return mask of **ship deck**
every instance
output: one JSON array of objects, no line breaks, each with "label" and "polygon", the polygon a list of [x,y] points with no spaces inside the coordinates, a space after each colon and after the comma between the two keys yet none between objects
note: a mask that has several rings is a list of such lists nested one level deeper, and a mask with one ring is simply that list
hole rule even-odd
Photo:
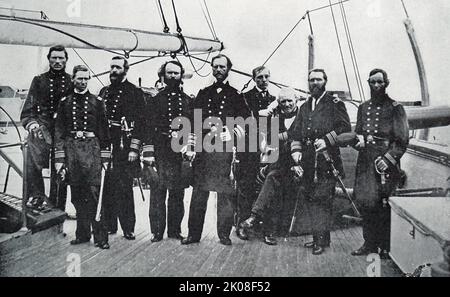
[{"label": "ship deck", "polygon": [[[118,233],[109,237],[111,247],[108,251],[95,248],[92,242],[74,246],[70,245],[69,241],[74,238],[76,224],[75,220],[66,220],[63,226],[64,233],[46,237],[34,238],[31,247],[16,250],[0,257],[0,276],[67,276],[67,271],[73,268],[70,264],[70,259],[80,257],[80,276],[151,276],[174,277],[178,276],[189,277],[288,277],[311,276],[342,277],[347,276],[362,277],[367,276],[367,270],[370,263],[365,257],[355,257],[350,255],[351,251],[362,244],[361,228],[357,226],[349,226],[335,230],[331,233],[331,246],[324,254],[317,256],[312,255],[310,250],[303,247],[303,243],[310,240],[310,236],[291,237],[287,239],[278,238],[278,245],[270,246],[263,243],[260,238],[252,238],[248,241],[242,241],[233,233],[231,237],[233,246],[220,245],[216,234],[215,197],[213,193],[209,200],[202,242],[185,246],[177,240],[164,238],[162,242],[152,243],[150,237],[148,214],[149,191],[145,191],[147,201],[143,202],[137,190],[135,196],[137,222],[136,227],[136,240],[132,241],[126,240],[122,235],[120,229]],[[391,260],[381,260],[381,276],[401,276],[401,272]],[[189,200],[185,198],[186,214],[182,224],[182,231],[186,235]],[[188,192],[186,198],[191,196]]]}]

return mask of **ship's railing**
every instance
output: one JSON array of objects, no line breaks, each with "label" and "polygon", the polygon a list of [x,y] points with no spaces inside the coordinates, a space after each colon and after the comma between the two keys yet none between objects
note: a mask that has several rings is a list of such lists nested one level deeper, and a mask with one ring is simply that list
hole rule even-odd
[{"label": "ship's railing", "polygon": [[[7,188],[9,177],[11,167],[22,177],[22,229],[27,229],[27,209],[26,204],[27,190],[28,192],[27,185],[27,162],[28,146],[26,141],[21,141],[21,142],[9,144],[4,144],[0,145],[0,155],[8,164],[7,172],[5,180],[4,191],[5,193]],[[11,147],[20,147],[23,155],[23,170],[21,171],[17,164],[5,154],[2,150],[4,148],[9,148]]]}]

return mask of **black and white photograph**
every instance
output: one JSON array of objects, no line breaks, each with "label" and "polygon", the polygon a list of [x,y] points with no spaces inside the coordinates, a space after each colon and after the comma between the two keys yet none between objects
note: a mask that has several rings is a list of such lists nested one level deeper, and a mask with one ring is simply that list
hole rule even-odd
[{"label": "black and white photograph", "polygon": [[321,277],[347,277],[420,278],[450,277],[450,1],[443,0],[126,0],[0,0],[0,277],[170,277],[170,292],[198,295],[282,293],[274,278]]}]

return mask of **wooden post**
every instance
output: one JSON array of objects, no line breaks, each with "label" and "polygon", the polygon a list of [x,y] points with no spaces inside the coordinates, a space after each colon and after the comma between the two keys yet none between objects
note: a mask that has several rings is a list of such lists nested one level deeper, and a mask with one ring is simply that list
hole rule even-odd
[{"label": "wooden post", "polygon": [[28,146],[26,140],[22,143],[21,150],[22,148],[23,160],[23,164],[22,183],[23,181],[22,190],[22,230],[27,230],[27,207],[26,205],[28,197],[27,180],[27,164]]}]

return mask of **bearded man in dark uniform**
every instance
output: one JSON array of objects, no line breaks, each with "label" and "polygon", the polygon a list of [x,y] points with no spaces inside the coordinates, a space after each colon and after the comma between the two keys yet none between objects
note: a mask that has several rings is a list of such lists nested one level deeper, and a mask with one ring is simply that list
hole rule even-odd
[{"label": "bearded man in dark uniform", "polygon": [[164,77],[165,87],[153,98],[146,111],[148,119],[148,125],[146,131],[147,137],[145,141],[143,155],[145,163],[150,166],[149,170],[155,170],[158,177],[151,187],[150,205],[149,214],[151,231],[153,235],[151,241],[156,242],[161,241],[166,227],[166,195],[168,191],[167,216],[168,237],[181,240],[181,224],[184,214],[184,189],[189,186],[188,181],[183,180],[182,171],[183,158],[181,152],[174,151],[171,146],[171,141],[176,141],[179,137],[178,131],[172,128],[172,123],[175,118],[180,117],[190,118],[190,97],[184,93],[181,85],[184,69],[181,63],[175,60],[164,63],[161,68]]},{"label": "bearded man in dark uniform", "polygon": [[[186,156],[193,161],[194,178],[188,225],[189,231],[188,237],[182,240],[181,244],[189,244],[199,242],[201,238],[208,198],[211,190],[217,192],[217,232],[221,243],[225,245],[231,245],[232,243],[229,237],[233,223],[235,190],[230,176],[233,153],[229,148],[229,142],[233,141],[232,133],[236,135],[236,141],[241,141],[245,136],[245,128],[235,123],[232,127],[225,126],[227,116],[232,118],[239,117],[246,118],[251,115],[243,98],[236,89],[230,86],[227,80],[232,64],[227,56],[220,54],[212,59],[212,71],[216,81],[212,85],[200,90],[193,103],[194,116],[198,111],[201,115],[201,119],[196,118],[195,120],[200,120],[204,128],[201,135],[194,135],[197,139],[196,149],[203,148],[194,159],[196,151],[188,150]],[[213,148],[200,147],[209,141]]]},{"label": "bearded man in dark uniform", "polygon": [[29,148],[27,158],[27,175],[27,186],[28,192],[24,198],[29,199],[27,206],[39,208],[44,204],[45,190],[42,172],[42,168],[48,168],[50,159],[51,163],[50,203],[62,210],[65,210],[66,196],[66,186],[60,186],[60,192],[57,194],[56,179],[56,173],[54,169],[54,115],[58,108],[61,98],[65,96],[72,88],[71,78],[69,74],[65,72],[66,63],[68,59],[68,54],[63,46],[58,45],[50,48],[47,57],[49,64],[49,71],[34,77],[31,84],[21,115],[22,126],[29,132],[27,141]]},{"label": "bearded man in dark uniform", "polygon": [[[106,170],[110,156],[109,132],[103,99],[90,93],[87,87],[90,76],[88,69],[81,64],[73,68],[73,77],[74,89],[72,93],[62,99],[58,110],[55,125],[55,140],[56,144],[55,159],[56,170],[65,178],[66,172],[71,188],[71,200],[75,207],[77,216],[76,238],[70,242],[74,245],[90,241],[92,227],[95,245],[103,250],[109,248],[107,231],[104,222],[104,213],[99,201],[102,170]],[[99,221],[95,220],[98,209],[101,210]]]},{"label": "bearded man in dark uniform", "polygon": [[111,63],[110,77],[111,85],[105,87],[100,91],[99,96],[103,98],[105,102],[108,121],[112,145],[112,159],[111,168],[107,172],[105,187],[105,213],[108,231],[111,235],[117,232],[117,220],[119,219],[124,236],[127,240],[134,240],[135,215],[133,188],[133,178],[138,175],[140,168],[139,154],[143,137],[145,119],[143,116],[143,111],[145,107],[144,96],[143,91],[127,80],[126,76],[129,69],[128,61],[124,57],[117,56],[112,58]]},{"label": "bearded man in dark uniform", "polygon": [[[237,172],[238,193],[237,202],[237,220],[236,233],[239,238],[243,240],[248,240],[248,235],[245,229],[240,227],[240,223],[250,216],[252,205],[257,197],[257,192],[256,177],[260,168],[260,154],[259,150],[256,152],[250,152],[238,153],[239,166]],[[270,70],[264,66],[260,66],[253,69],[252,74],[253,79],[256,84],[254,88],[244,94],[244,97],[250,109],[252,117],[258,120],[261,112],[267,109],[269,105],[275,100],[275,96],[271,95],[268,90],[270,77]]]},{"label": "bearded man in dark uniform", "polygon": [[305,247],[312,248],[314,256],[323,253],[324,249],[330,245],[330,232],[332,221],[332,209],[335,191],[336,182],[329,165],[321,151],[327,150],[341,176],[344,174],[337,138],[340,134],[351,131],[350,121],[344,103],[339,99],[332,96],[326,92],[327,75],[323,69],[314,69],[309,72],[308,80],[311,96],[301,107],[294,123],[294,127],[291,134],[293,140],[291,145],[292,157],[295,163],[300,165],[304,171],[303,181],[305,185],[306,207],[310,222],[313,238],[312,242],[305,243]]},{"label": "bearded man in dark uniform", "polygon": [[371,99],[359,106],[355,131],[355,148],[359,150],[356,171],[354,193],[357,201],[361,206],[361,212],[363,219],[363,232],[364,242],[363,246],[352,252],[352,256],[366,255],[370,253],[377,253],[380,247],[380,256],[387,258],[390,246],[390,208],[387,202],[388,198],[396,188],[400,179],[400,160],[406,150],[409,140],[409,131],[407,119],[403,106],[388,96],[385,91],[389,84],[387,73],[381,69],[375,69],[370,72],[368,81],[371,92]]}]

